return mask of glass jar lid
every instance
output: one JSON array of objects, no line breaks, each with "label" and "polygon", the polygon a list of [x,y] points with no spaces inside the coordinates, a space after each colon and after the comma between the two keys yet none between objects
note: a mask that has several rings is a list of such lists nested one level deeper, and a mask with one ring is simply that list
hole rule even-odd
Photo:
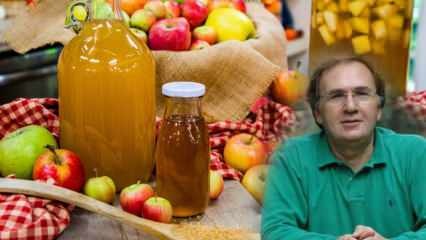
[{"label": "glass jar lid", "polygon": [[205,93],[205,85],[200,83],[194,82],[185,81],[181,82],[171,82],[163,84],[162,89],[162,94],[169,97],[181,97],[185,98],[200,97],[204,95]]}]

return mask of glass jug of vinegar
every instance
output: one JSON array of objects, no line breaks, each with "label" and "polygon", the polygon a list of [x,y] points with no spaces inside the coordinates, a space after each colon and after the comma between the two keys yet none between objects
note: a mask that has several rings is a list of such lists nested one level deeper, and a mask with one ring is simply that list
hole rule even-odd
[{"label": "glass jug of vinegar", "polygon": [[93,169],[96,168],[99,174],[110,176],[114,181],[119,189],[141,180],[148,181],[152,173],[154,165],[155,123],[155,63],[152,55],[148,47],[134,36],[120,18],[119,0],[114,0],[113,7],[115,14],[115,19],[90,19],[91,11],[89,3],[88,21],[82,23],[81,30],[64,48],[60,56],[58,64],[60,131],[60,145],[77,153],[81,159],[88,177],[94,175]]}]

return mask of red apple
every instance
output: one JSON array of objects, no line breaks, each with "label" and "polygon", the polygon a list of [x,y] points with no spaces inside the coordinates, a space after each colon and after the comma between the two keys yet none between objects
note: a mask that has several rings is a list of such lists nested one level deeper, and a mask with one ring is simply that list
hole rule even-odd
[{"label": "red apple", "polygon": [[139,183],[133,184],[123,189],[120,194],[120,204],[123,210],[127,212],[131,213],[135,215],[140,216],[142,212],[142,207],[144,203],[147,199],[155,195],[153,188],[148,184],[144,184],[137,182]]},{"label": "red apple", "polygon": [[244,176],[242,182],[242,184],[251,195],[256,199],[259,204],[262,204],[265,184],[268,172],[268,165],[264,164],[260,164],[262,165],[258,165],[254,166],[248,170],[247,171]]},{"label": "red apple", "polygon": [[189,24],[187,20],[182,17],[178,17],[180,18],[164,19],[159,21],[154,24],[149,32],[149,45],[151,49],[156,50],[168,50],[177,51],[188,50],[190,46],[191,42],[191,34]]},{"label": "red apple", "polygon": [[256,165],[262,164],[266,162],[267,156],[266,148],[262,142],[256,137],[252,135],[244,133],[240,133],[230,138],[227,142],[225,146],[224,153],[224,158],[226,163],[232,167],[243,172]]},{"label": "red apple", "polygon": [[300,100],[305,96],[308,85],[308,78],[297,70],[291,71],[282,71],[272,85],[272,94],[275,100],[281,104],[292,105]]},{"label": "red apple", "polygon": [[202,40],[195,40],[191,45],[190,50],[200,50],[208,47],[211,45],[207,42]]},{"label": "red apple", "polygon": [[130,30],[138,39],[146,44],[148,39],[147,34],[143,31],[139,29],[135,28],[130,28]]},{"label": "red apple", "polygon": [[217,199],[223,191],[224,187],[224,181],[222,175],[216,171],[209,170],[209,198],[213,200]]},{"label": "red apple", "polygon": [[156,18],[153,12],[143,9],[139,9],[141,10],[138,10],[131,16],[130,21],[130,26],[133,27],[138,28],[144,31],[148,31],[151,27],[156,21]]},{"label": "red apple", "polygon": [[202,1],[198,0],[184,0],[184,1],[181,5],[182,12],[182,16],[186,18],[188,21],[192,29],[202,24],[206,19],[208,15],[208,7]]},{"label": "red apple", "polygon": [[70,189],[76,191],[80,191],[83,186],[85,179],[84,169],[79,157],[73,152],[69,150],[63,149],[56,149],[50,145],[46,146],[47,150],[38,157],[34,165],[32,175],[34,180],[38,180],[49,181],[53,180],[54,184],[62,187]]},{"label": "red apple", "polygon": [[167,199],[160,197],[149,197],[151,198],[147,199],[143,205],[142,210],[142,217],[152,220],[165,223],[170,223],[172,218],[172,213],[173,213],[171,204],[170,203]]},{"label": "red apple", "polygon": [[193,31],[193,35],[194,39],[198,40],[202,40],[205,41],[211,45],[216,43],[217,41],[217,36],[216,32],[214,28],[209,26],[198,26],[200,27],[196,27]]},{"label": "red apple", "polygon": [[244,0],[213,0],[211,1],[210,1],[208,6],[209,12],[217,8],[233,8],[238,10],[244,13],[246,13],[246,5]]},{"label": "red apple", "polygon": [[244,13],[246,13],[246,5],[244,0],[231,0],[232,3],[232,7]]},{"label": "red apple", "polygon": [[164,18],[166,15],[166,8],[161,0],[152,0],[154,1],[149,1],[145,4],[144,9],[152,12],[153,14],[154,12],[155,17],[158,19]]},{"label": "red apple", "polygon": [[174,0],[169,0],[164,2],[164,5],[166,9],[166,18],[176,18],[180,16],[180,7],[178,3]]},{"label": "red apple", "polygon": [[100,177],[95,177],[89,178],[84,187],[84,191],[85,195],[89,196],[97,200],[107,203],[111,204],[114,202],[115,198],[116,189],[115,185],[113,181],[110,177],[106,176],[102,176]]}]

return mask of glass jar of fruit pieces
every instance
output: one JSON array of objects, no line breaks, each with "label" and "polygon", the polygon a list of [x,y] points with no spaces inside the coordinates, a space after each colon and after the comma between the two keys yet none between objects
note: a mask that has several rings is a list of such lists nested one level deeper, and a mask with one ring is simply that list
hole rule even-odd
[{"label": "glass jar of fruit pieces", "polygon": [[387,95],[393,98],[404,94],[406,89],[411,23],[413,8],[413,0],[312,0],[310,56],[310,67],[311,71],[327,59],[347,56],[358,55],[370,62],[373,66],[381,75],[384,79],[387,85]]}]

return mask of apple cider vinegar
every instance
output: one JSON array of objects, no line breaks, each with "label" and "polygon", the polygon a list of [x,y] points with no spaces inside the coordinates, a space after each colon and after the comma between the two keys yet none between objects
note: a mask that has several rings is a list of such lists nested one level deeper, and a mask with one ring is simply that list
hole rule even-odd
[{"label": "apple cider vinegar", "polygon": [[[171,202],[173,209],[173,215],[179,217],[185,217],[192,216],[203,213],[208,204],[209,196],[209,162],[210,160],[208,130],[204,119],[201,114],[199,96],[204,94],[204,90],[198,91],[181,93],[177,91],[175,96],[172,88],[170,91],[165,91],[163,86],[163,92],[167,97],[165,116],[160,128],[159,136],[157,140],[156,157],[156,191],[158,195],[167,199]],[[169,83],[174,84],[179,88],[179,83]],[[196,83],[195,87],[200,86],[204,86]]]},{"label": "apple cider vinegar", "polygon": [[155,63],[151,54],[146,45],[141,43],[128,29],[122,21],[116,20],[91,20],[83,25],[82,29],[79,33],[64,49],[61,54],[58,65],[59,92],[60,106],[60,141],[61,147],[75,151],[81,158],[88,177],[93,176],[93,169],[96,168],[99,174],[111,177],[119,189],[141,180],[148,181],[152,173],[154,165],[155,123]]}]

